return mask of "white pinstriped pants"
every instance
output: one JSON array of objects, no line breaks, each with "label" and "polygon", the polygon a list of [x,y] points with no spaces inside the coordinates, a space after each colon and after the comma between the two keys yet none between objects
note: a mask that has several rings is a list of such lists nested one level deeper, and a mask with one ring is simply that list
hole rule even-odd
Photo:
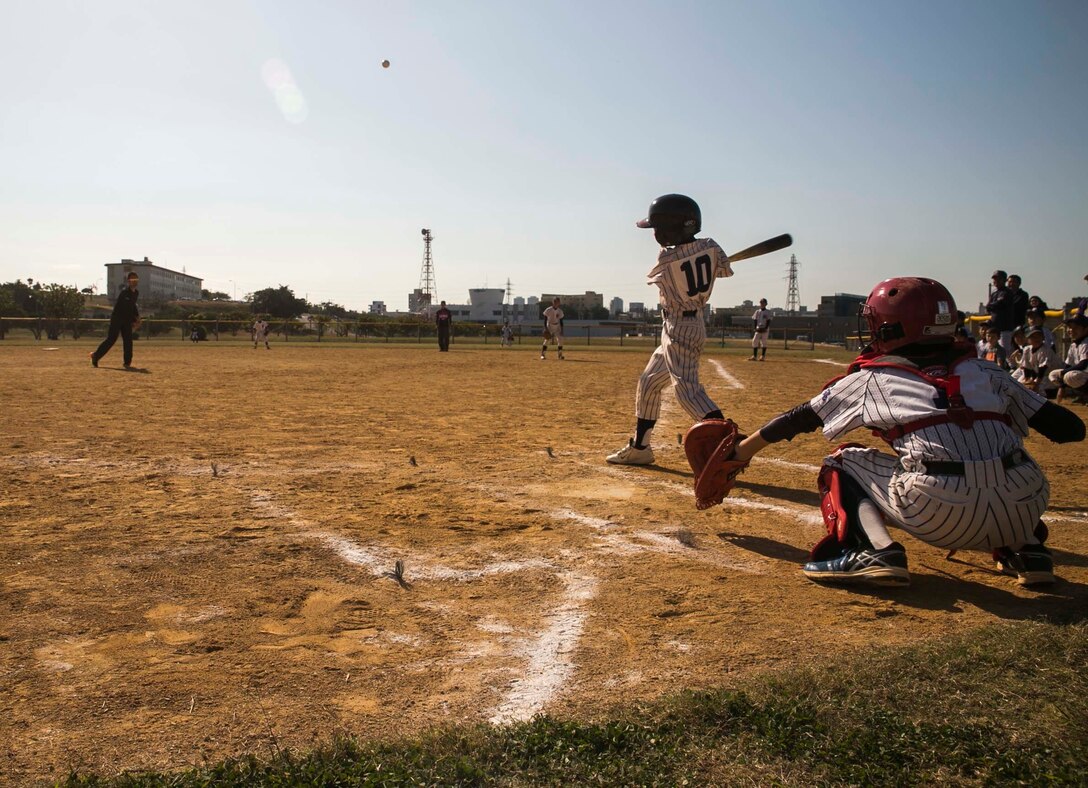
[{"label": "white pinstriped pants", "polygon": [[1034,530],[1049,502],[1049,483],[1039,466],[1024,452],[1025,462],[1005,470],[1000,459],[964,463],[965,475],[937,475],[903,470],[897,457],[873,449],[847,448],[827,458],[824,464],[837,465],[861,485],[890,521],[924,542],[948,549],[993,549],[1005,546],[1017,548],[1026,543],[1035,543]]},{"label": "white pinstriped pants", "polygon": [[636,397],[636,417],[640,419],[657,420],[660,413],[663,391],[670,382],[674,385],[677,398],[684,410],[695,420],[701,420],[706,414],[719,409],[699,381],[699,360],[706,339],[705,326],[700,315],[689,318],[665,319],[659,347],[655,350],[640,377]]}]

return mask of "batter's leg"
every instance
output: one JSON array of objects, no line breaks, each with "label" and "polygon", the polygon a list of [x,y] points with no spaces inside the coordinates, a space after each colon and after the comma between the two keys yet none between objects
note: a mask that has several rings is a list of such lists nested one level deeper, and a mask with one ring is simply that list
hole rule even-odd
[{"label": "batter's leg", "polygon": [[667,337],[662,334],[662,345],[655,349],[640,377],[636,394],[636,426],[635,435],[626,446],[606,457],[608,463],[632,465],[648,465],[653,463],[654,457],[650,442],[653,428],[660,413],[662,391],[672,381],[664,360],[664,349],[667,344]]},{"label": "batter's leg", "polygon": [[700,320],[687,320],[678,322],[672,329],[670,339],[667,347],[663,339],[662,347],[665,363],[672,378],[678,400],[685,411],[695,420],[705,419],[706,414],[720,410],[706,392],[699,379],[699,365],[701,353],[705,340],[705,328]]}]

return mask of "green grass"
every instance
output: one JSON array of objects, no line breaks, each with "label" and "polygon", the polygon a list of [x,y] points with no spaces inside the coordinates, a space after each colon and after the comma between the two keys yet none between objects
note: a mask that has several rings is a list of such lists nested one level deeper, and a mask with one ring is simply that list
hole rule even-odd
[{"label": "green grass", "polygon": [[1088,683],[1088,625],[1029,622],[994,626],[951,639],[905,648],[868,651],[814,667],[777,672],[746,681],[743,686],[675,696],[643,706],[606,713],[597,722],[542,718],[504,728],[479,725],[437,730],[414,739],[379,743],[339,741],[305,754],[283,752],[268,761],[249,756],[174,774],[73,775],[63,784],[77,786],[326,785],[330,786],[489,785],[926,785],[1084,785],[1088,771],[1088,713],[1084,710]]}]

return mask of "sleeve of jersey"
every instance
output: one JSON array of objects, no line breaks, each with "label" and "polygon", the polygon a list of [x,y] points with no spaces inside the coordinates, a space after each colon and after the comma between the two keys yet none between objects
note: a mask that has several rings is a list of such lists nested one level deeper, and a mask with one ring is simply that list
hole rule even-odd
[{"label": "sleeve of jersey", "polygon": [[1032,418],[1043,406],[1047,401],[1044,395],[1035,392],[1017,383],[1004,370],[994,370],[991,374],[991,379],[995,381],[997,390],[1007,399],[1007,415],[1011,418],[1013,427],[1021,436],[1026,436],[1029,431],[1029,425]]},{"label": "sleeve of jersey", "polygon": [[732,277],[734,273],[732,269],[726,253],[715,241],[709,241],[716,253],[716,263],[717,267],[715,275],[718,278]]},{"label": "sleeve of jersey", "polygon": [[823,434],[830,440],[834,440],[856,428],[864,426],[864,408],[868,380],[871,376],[869,372],[862,371],[846,376],[827,388],[808,402],[823,426]]}]

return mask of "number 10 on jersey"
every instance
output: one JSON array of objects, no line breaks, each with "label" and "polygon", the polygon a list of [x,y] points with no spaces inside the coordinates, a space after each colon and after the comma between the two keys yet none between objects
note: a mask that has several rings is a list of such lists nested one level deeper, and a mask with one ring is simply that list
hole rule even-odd
[{"label": "number 10 on jersey", "polygon": [[692,259],[686,259],[678,266],[685,276],[687,285],[687,297],[693,297],[710,289],[712,280],[711,257],[704,254]]}]

